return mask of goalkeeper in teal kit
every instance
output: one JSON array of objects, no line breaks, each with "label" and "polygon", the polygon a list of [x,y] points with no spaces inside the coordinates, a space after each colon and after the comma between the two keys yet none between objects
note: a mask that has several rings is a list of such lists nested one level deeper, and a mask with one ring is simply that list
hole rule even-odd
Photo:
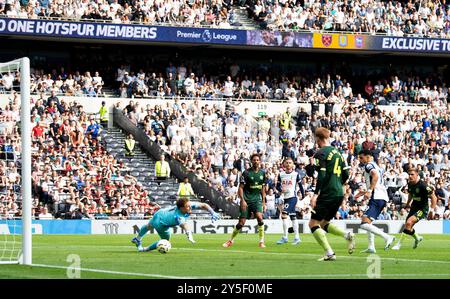
[{"label": "goalkeeper in teal kit", "polygon": [[154,215],[150,220],[149,223],[141,227],[137,237],[133,238],[131,242],[135,244],[140,252],[150,251],[156,249],[158,240],[147,247],[142,247],[142,238],[151,228],[155,229],[161,239],[169,240],[171,235],[170,228],[176,226],[180,226],[185,232],[189,241],[194,244],[195,242],[193,238],[192,232],[189,228],[187,221],[193,209],[203,209],[209,211],[211,214],[213,221],[220,219],[220,215],[213,210],[207,203],[192,203],[186,198],[181,198],[177,200],[176,206],[159,210]]}]

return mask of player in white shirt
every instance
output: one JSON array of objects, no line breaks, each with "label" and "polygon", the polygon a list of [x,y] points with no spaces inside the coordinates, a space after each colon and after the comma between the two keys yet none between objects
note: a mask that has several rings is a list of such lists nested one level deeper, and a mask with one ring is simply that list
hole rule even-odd
[{"label": "player in white shirt", "polygon": [[368,209],[364,213],[361,219],[362,222],[360,227],[368,232],[368,248],[362,252],[366,253],[376,253],[374,241],[374,234],[382,237],[385,241],[385,250],[389,249],[396,238],[387,234],[382,230],[372,224],[372,222],[376,220],[388,201],[389,199],[386,188],[383,181],[383,171],[373,160],[372,152],[369,150],[362,150],[358,155],[358,157],[360,164],[364,169],[364,174],[367,187],[367,192],[357,194],[356,197],[363,195],[365,199],[369,199]]},{"label": "player in white shirt", "polygon": [[292,244],[295,245],[299,244],[301,242],[298,229],[298,222],[296,216],[297,192],[297,186],[304,198],[304,191],[299,173],[295,171],[294,162],[291,158],[286,158],[283,163],[284,171],[280,171],[277,182],[277,189],[281,194],[284,200],[284,209],[281,216],[282,220],[284,234],[277,244],[283,244],[288,242],[288,215],[291,220],[295,236]]}]

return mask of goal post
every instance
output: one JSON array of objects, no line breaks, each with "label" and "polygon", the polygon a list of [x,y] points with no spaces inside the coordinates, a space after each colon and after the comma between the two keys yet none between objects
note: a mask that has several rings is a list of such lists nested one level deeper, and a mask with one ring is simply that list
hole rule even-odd
[{"label": "goal post", "polygon": [[22,174],[22,189],[21,187],[22,195],[22,259],[21,263],[27,265],[32,265],[32,195],[31,190],[32,186],[31,167],[31,116],[30,93],[30,62],[29,58],[25,57],[20,60],[20,79],[21,101],[21,130],[22,152],[21,156],[22,162]]},{"label": "goal post", "polygon": [[[31,115],[30,92],[30,62],[29,58],[25,57],[8,62],[0,63],[0,72],[2,78],[8,75],[8,80],[4,79],[0,86],[4,90],[0,90],[0,94],[7,94],[13,91],[16,86],[8,86],[11,82],[11,72],[19,72],[20,88],[19,92],[20,96],[20,112],[21,154],[20,160],[21,164],[21,181],[19,200],[21,199],[22,219],[14,219],[10,220],[6,217],[5,231],[0,231],[0,233],[5,235],[4,245],[0,245],[0,253],[1,255],[0,264],[17,264],[32,265],[32,192],[31,161]],[[21,246],[16,243],[16,236],[21,234],[22,239]],[[7,235],[12,236],[12,242],[8,242]],[[6,160],[8,161],[7,153],[5,153]]]}]

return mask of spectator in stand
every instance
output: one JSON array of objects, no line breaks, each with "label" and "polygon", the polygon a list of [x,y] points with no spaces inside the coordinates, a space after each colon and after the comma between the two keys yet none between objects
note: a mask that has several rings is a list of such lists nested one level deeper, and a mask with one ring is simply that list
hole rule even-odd
[{"label": "spectator in stand", "polygon": [[179,188],[177,194],[180,197],[187,197],[189,198],[195,195],[195,194],[190,183],[189,184],[189,179],[188,177],[184,177],[182,182],[179,184]]},{"label": "spectator in stand", "polygon": [[387,207],[385,206],[378,217],[378,220],[392,220],[391,214],[387,212]]},{"label": "spectator in stand", "polygon": [[124,142],[125,148],[125,155],[128,156],[134,156],[135,141],[133,135],[131,134],[129,134],[125,140]]},{"label": "spectator in stand", "polygon": [[276,214],[275,195],[273,189],[269,189],[267,194],[266,197],[266,211],[264,215],[264,218],[269,219],[276,219]]},{"label": "spectator in stand", "polygon": [[160,160],[157,161],[155,165],[155,174],[158,181],[168,180],[166,179],[170,177],[170,175],[171,171],[169,163],[165,160],[165,156],[163,153],[160,157]]},{"label": "spectator in stand", "polygon": [[362,149],[365,150],[371,150],[371,151],[375,149],[375,145],[374,143],[369,136],[366,136],[366,138],[364,142],[362,144]]},{"label": "spectator in stand", "polygon": [[104,101],[102,101],[102,104],[99,111],[100,123],[100,125],[104,128],[108,128],[109,111],[108,110],[106,106],[106,102]]},{"label": "spectator in stand", "polygon": [[39,141],[37,142],[43,143],[44,141],[44,128],[41,124],[41,122],[37,122],[36,126],[33,127],[32,132],[32,139],[35,141]]},{"label": "spectator in stand", "polygon": [[91,117],[90,124],[87,128],[86,133],[85,133],[87,137],[89,137],[94,140],[97,139],[97,138],[100,133],[101,129],[99,124],[92,118]]},{"label": "spectator in stand", "polygon": [[38,216],[39,220],[51,220],[53,219],[53,215],[52,214],[48,212],[48,208],[47,207],[43,207],[41,208],[41,212]]}]

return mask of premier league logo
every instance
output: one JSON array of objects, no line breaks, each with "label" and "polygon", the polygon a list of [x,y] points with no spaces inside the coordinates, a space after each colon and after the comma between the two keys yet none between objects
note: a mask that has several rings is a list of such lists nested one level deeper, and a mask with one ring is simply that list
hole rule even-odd
[{"label": "premier league logo", "polygon": [[212,38],[211,33],[210,34],[209,30],[205,30],[202,34],[202,40],[205,42],[210,42]]},{"label": "premier league logo", "polygon": [[325,47],[329,47],[331,45],[332,41],[332,35],[331,35],[326,34],[322,35],[322,43]]},{"label": "premier league logo", "polygon": [[362,48],[363,46],[363,37],[361,36],[356,36],[355,39],[355,46],[358,48]]},{"label": "premier league logo", "polygon": [[348,43],[348,37],[345,35],[340,35],[339,38],[339,46],[342,47],[346,47]]}]

